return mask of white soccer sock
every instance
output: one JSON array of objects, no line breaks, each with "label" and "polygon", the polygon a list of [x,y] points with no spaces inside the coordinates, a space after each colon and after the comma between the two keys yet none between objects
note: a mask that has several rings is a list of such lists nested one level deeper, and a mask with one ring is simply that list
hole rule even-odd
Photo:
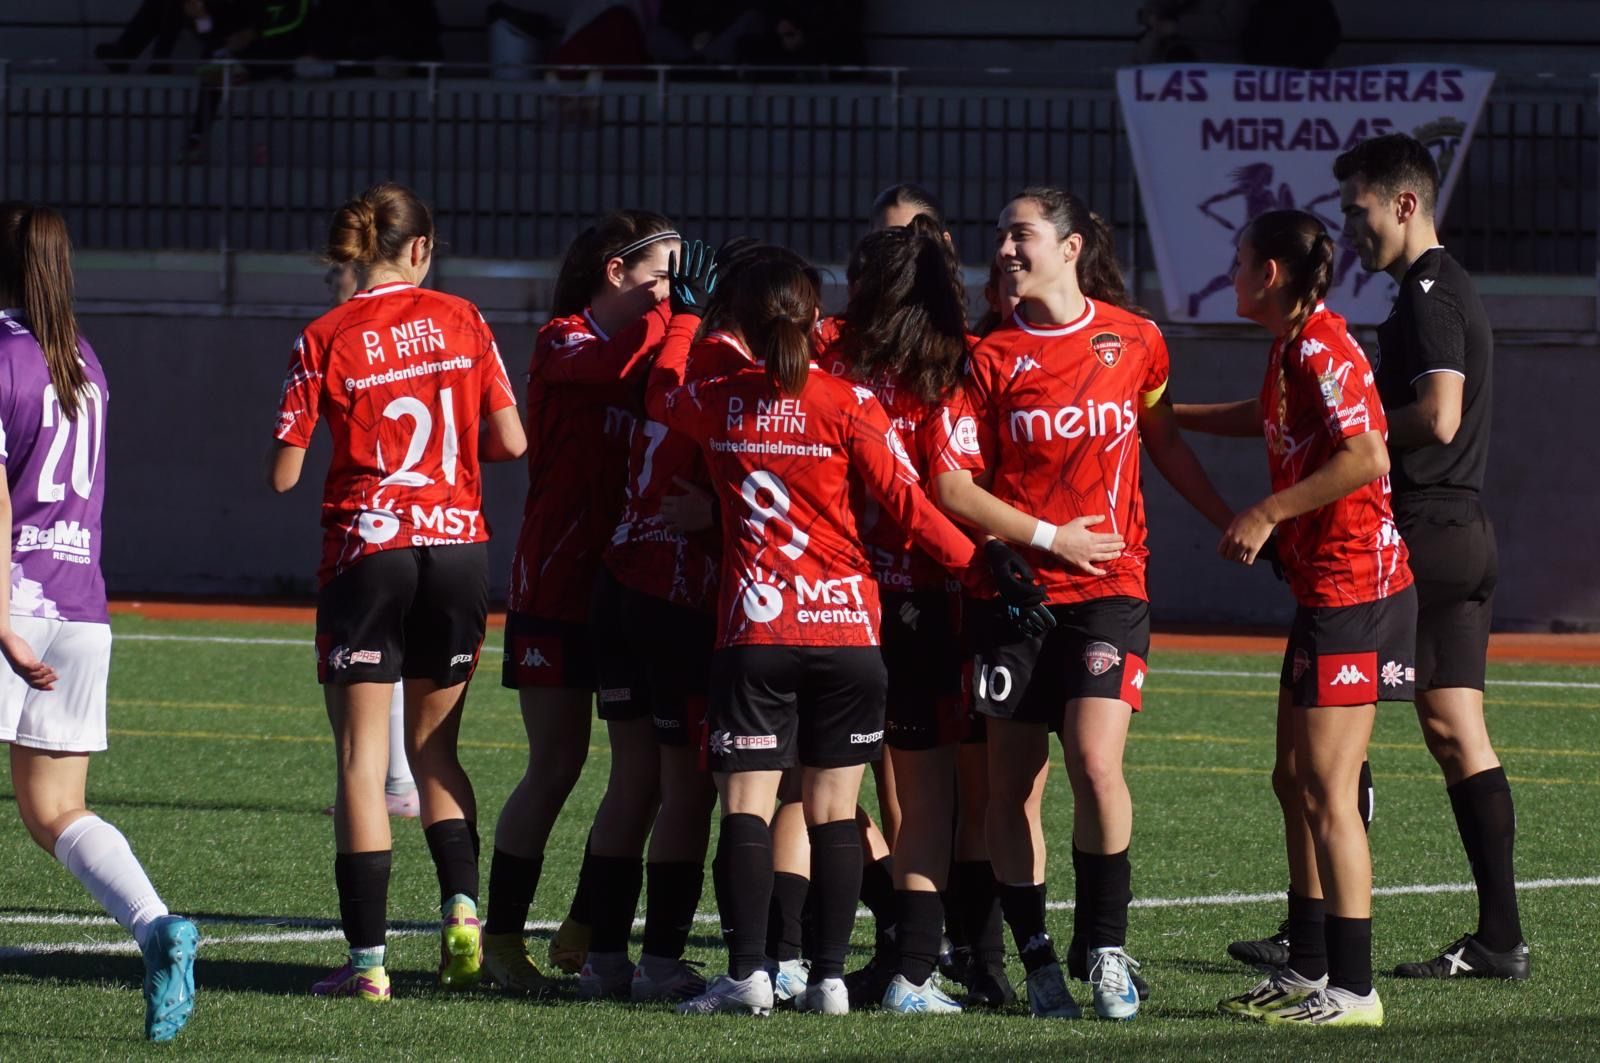
[{"label": "white soccer sock", "polygon": [[131,932],[142,949],[150,923],[169,913],[123,835],[116,827],[92,814],[71,822],[57,838],[54,849],[56,857],[118,923]]},{"label": "white soccer sock", "polygon": [[386,793],[395,795],[408,793],[417,788],[405,753],[405,732],[403,683],[395,683],[390,710],[389,745],[388,767],[385,785]]}]

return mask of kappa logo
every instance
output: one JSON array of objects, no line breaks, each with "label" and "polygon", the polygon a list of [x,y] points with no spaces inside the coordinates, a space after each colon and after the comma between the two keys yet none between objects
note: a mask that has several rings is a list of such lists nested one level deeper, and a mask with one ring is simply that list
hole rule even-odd
[{"label": "kappa logo", "polygon": [[881,741],[884,735],[884,731],[880,729],[878,731],[866,733],[851,733],[850,738],[850,744],[857,745],[875,744]]},{"label": "kappa logo", "polygon": [[473,660],[473,655],[465,653],[454,655],[450,661],[450,666],[454,667],[465,664],[470,664]]},{"label": "kappa logo", "polygon": [[544,667],[552,667],[551,663],[538,647],[530,646],[525,651],[521,659],[520,665],[527,668]]},{"label": "kappa logo", "polygon": [[1398,687],[1406,683],[1414,683],[1414,668],[1405,666],[1396,661],[1387,661],[1380,670],[1380,681],[1387,687]]},{"label": "kappa logo", "polygon": [[1119,360],[1123,351],[1123,341],[1119,334],[1108,332],[1097,334],[1090,338],[1090,348],[1098,360],[1105,366],[1109,368],[1114,367]]},{"label": "kappa logo", "polygon": [[1027,371],[1041,368],[1038,362],[1030,356],[1025,355],[1014,365],[1011,375],[1012,379]]},{"label": "kappa logo", "polygon": [[1370,683],[1371,679],[1366,675],[1355,665],[1347,663],[1341,667],[1338,673],[1328,681],[1330,686],[1349,686]]},{"label": "kappa logo", "polygon": [[1089,643],[1084,649],[1084,663],[1090,674],[1097,677],[1105,674],[1112,668],[1122,663],[1122,659],[1116,647],[1109,643],[1097,641]]},{"label": "kappa logo", "polygon": [[1419,280],[1419,284],[1424,294],[1429,293],[1435,281],[1430,278],[1427,278]]},{"label": "kappa logo", "polygon": [[1302,361],[1329,349],[1325,344],[1314,338],[1307,337],[1303,339],[1299,345],[1299,354]]}]

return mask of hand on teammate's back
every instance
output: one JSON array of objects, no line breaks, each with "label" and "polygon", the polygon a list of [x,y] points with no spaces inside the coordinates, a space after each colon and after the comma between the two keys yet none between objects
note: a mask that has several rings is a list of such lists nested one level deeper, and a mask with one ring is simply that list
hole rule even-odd
[{"label": "hand on teammate's back", "polygon": [[674,483],[683,490],[681,494],[663,496],[660,505],[660,513],[667,526],[677,533],[686,535],[708,530],[715,522],[716,499],[713,494],[696,484],[679,477],[674,477]]},{"label": "hand on teammate's back", "polygon": [[1058,527],[1052,541],[1050,552],[1078,570],[1091,575],[1102,576],[1107,573],[1096,564],[1120,558],[1126,542],[1118,532],[1105,533],[1090,531],[1091,527],[1105,521],[1105,515],[1082,516]]},{"label": "hand on teammate's back", "polygon": [[1046,595],[1042,584],[1028,563],[1011,548],[1000,540],[990,540],[983,546],[983,556],[988,565],[1000,598],[1006,606],[1015,629],[1022,636],[1031,638],[1042,634],[1055,626],[1055,620],[1044,604]]},{"label": "hand on teammate's back", "polygon": [[670,302],[672,313],[703,316],[717,282],[716,256],[713,250],[702,241],[696,240],[683,246],[682,253],[671,255],[669,269]]},{"label": "hand on teammate's back", "polygon": [[39,659],[28,642],[14,630],[0,634],[0,653],[3,653],[10,668],[33,689],[44,691],[52,690],[58,676],[53,668]]}]

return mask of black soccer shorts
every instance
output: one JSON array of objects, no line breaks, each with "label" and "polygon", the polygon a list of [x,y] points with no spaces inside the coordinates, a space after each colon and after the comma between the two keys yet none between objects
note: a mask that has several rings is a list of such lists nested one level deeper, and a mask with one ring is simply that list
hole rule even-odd
[{"label": "black soccer shorts", "polygon": [[780,770],[795,766],[826,768],[864,764],[880,757],[885,724],[886,674],[879,647],[809,647],[742,645],[717,649],[712,658],[710,701],[707,714],[707,766],[714,772]]},{"label": "black soccer shorts", "polygon": [[1498,578],[1498,557],[1494,530],[1476,493],[1423,491],[1393,498],[1397,526],[1408,548],[1418,599],[1416,646],[1416,690],[1423,691],[1440,688],[1483,689],[1494,593]]},{"label": "black soccer shorts", "polygon": [[392,683],[402,679],[424,679],[446,687],[467,681],[474,673],[485,632],[488,606],[487,543],[393,548],[364,557],[321,589],[317,604],[316,643],[319,682],[326,684],[366,682]]},{"label": "black soccer shorts", "polygon": [[960,632],[961,598],[942,589],[908,592],[882,592],[881,649],[887,673],[885,742],[892,748],[910,751],[930,750],[964,741],[971,731],[968,709],[962,694],[962,644]]},{"label": "black soccer shorts", "polygon": [[1417,598],[1414,586],[1398,594],[1372,602],[1340,607],[1298,607],[1291,627],[1280,678],[1280,684],[1290,690],[1295,705],[1302,707],[1359,706],[1384,701],[1413,701],[1415,684],[1415,645]]}]

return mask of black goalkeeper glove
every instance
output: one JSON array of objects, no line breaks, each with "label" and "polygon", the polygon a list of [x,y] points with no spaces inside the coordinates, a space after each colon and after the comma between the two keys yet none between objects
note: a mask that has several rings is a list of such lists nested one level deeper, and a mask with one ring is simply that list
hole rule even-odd
[{"label": "black goalkeeper glove", "polygon": [[701,241],[697,240],[684,246],[681,255],[674,253],[669,260],[670,307],[674,314],[689,314],[703,317],[717,283],[716,257],[712,249]]},{"label": "black goalkeeper glove", "polygon": [[983,553],[1013,628],[1021,637],[1032,638],[1042,635],[1056,625],[1055,619],[1043,603],[1046,597],[1044,588],[1027,562],[1006,544],[998,540],[990,540],[984,545]]}]

